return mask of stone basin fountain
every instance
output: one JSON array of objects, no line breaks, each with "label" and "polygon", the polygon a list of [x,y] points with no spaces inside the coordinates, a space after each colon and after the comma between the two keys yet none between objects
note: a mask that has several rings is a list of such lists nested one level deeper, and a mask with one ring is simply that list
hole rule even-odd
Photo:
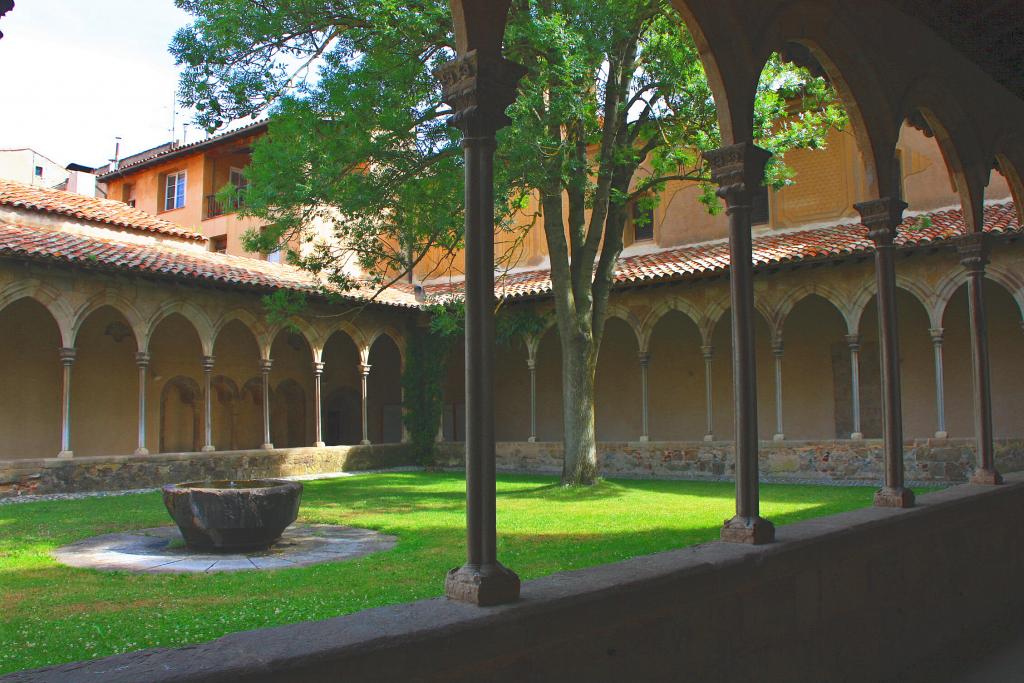
[{"label": "stone basin fountain", "polygon": [[196,482],[167,485],[163,487],[163,497],[166,508],[181,532],[187,546],[191,550],[224,553],[235,553],[266,549],[279,540],[283,531],[296,520],[303,488],[301,483],[282,480],[256,480]]}]

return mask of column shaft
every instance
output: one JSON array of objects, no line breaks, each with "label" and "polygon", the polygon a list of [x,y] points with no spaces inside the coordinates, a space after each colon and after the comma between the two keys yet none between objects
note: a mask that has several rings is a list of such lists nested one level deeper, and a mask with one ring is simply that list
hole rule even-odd
[{"label": "column shaft", "polygon": [[321,385],[322,376],[325,364],[319,361],[313,363],[314,371],[314,390],[315,430],[315,447],[325,447],[322,432],[322,408]]},{"label": "column shaft", "polygon": [[911,507],[914,501],[913,493],[904,487],[903,442],[898,321],[896,301],[895,256],[894,241],[906,204],[896,199],[884,198],[855,205],[875,245],[875,262],[882,389],[882,405],[885,485],[875,494],[875,505],[886,507]]},{"label": "column shaft", "polygon": [[269,450],[274,448],[271,437],[270,416],[271,412],[270,399],[270,383],[269,379],[272,366],[272,359],[263,359],[261,363],[262,386],[263,396],[263,422],[264,442],[262,446],[263,449]]},{"label": "column shaft", "polygon": [[138,443],[135,451],[135,455],[143,456],[149,454],[146,444],[146,377],[150,360],[150,354],[145,352],[138,352],[136,355],[136,362],[139,370],[138,393]]},{"label": "column shaft", "polygon": [[61,424],[61,449],[57,457],[66,458],[74,457],[70,440],[71,432],[70,428],[71,410],[71,380],[72,376],[71,369],[76,357],[76,350],[72,348],[61,348],[59,356],[63,366],[62,391]]},{"label": "column shaft", "polygon": [[729,221],[730,272],[735,420],[736,516],[727,522],[722,530],[722,540],[759,544],[774,541],[774,526],[759,516],[759,492],[756,369],[751,221],[750,210],[752,189],[763,182],[764,168],[771,154],[749,143],[742,143],[704,153],[711,165],[713,180],[721,186],[717,194],[727,202]]},{"label": "column shaft", "polygon": [[784,441],[783,408],[783,342],[780,338],[772,341],[772,349],[774,358],[776,423],[776,430],[773,439],[776,441]]},{"label": "column shaft", "polygon": [[850,352],[851,374],[851,399],[852,421],[852,431],[850,437],[853,441],[863,439],[861,420],[860,387],[859,361],[860,343],[860,335],[853,334],[845,336]]},{"label": "column shaft", "polygon": [[709,345],[701,347],[704,360],[705,374],[705,392],[706,414],[706,432],[704,436],[704,442],[710,442],[714,440],[713,403],[713,386],[712,381],[713,359],[713,347]]},{"label": "column shaft", "polygon": [[[202,452],[211,452],[215,450],[212,437],[212,405],[213,401],[212,382],[212,372],[215,360],[214,356],[204,356],[202,359],[202,364],[204,384],[204,444],[202,448]],[[267,390],[265,382],[264,387],[264,398],[265,412],[267,401]]]},{"label": "column shaft", "polygon": [[989,261],[987,244],[982,233],[974,233],[965,237],[960,246],[961,262],[968,274],[968,288],[974,398],[974,421],[977,456],[976,469],[971,479],[972,483],[993,485],[1002,483],[1002,478],[995,465],[991,402],[991,388],[986,315],[983,290],[985,268]]},{"label": "column shaft", "polygon": [[642,412],[642,433],[640,437],[640,442],[649,442],[649,385],[648,381],[650,356],[649,353],[643,352],[639,356],[641,375],[641,384],[642,400],[641,404]]},{"label": "column shaft", "polygon": [[465,190],[465,291],[466,417],[467,563],[447,574],[446,589],[448,597],[481,605],[506,603],[518,600],[520,583],[517,576],[498,562],[496,544],[496,514],[494,376],[495,337],[494,320],[494,198],[493,167],[496,131],[509,122],[503,110],[515,100],[517,82],[526,70],[497,55],[474,50],[458,57],[435,73],[442,82],[445,100],[455,112],[448,122],[463,131]]},{"label": "column shaft", "polygon": [[935,395],[936,405],[937,429],[935,433],[935,438],[940,439],[948,438],[946,423],[944,393],[944,375],[943,348],[944,332],[942,328],[933,328],[929,330],[933,345],[935,384],[936,391]]},{"label": "column shaft", "polygon": [[370,445],[368,430],[368,378],[372,367],[367,363],[360,363],[361,391],[361,432],[362,436],[360,444],[365,445]]},{"label": "column shaft", "polygon": [[537,441],[537,405],[536,382],[536,360],[531,358],[527,362],[530,378],[530,434],[528,441],[532,443]]}]

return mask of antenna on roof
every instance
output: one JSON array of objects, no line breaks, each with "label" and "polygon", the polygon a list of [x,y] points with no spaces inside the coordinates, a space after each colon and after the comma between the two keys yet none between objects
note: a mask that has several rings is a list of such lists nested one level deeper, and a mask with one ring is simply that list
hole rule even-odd
[{"label": "antenna on roof", "polygon": [[108,160],[111,164],[111,170],[117,170],[119,166],[120,159],[119,155],[120,149],[120,145],[122,138],[121,136],[115,136],[115,145],[114,156]]}]

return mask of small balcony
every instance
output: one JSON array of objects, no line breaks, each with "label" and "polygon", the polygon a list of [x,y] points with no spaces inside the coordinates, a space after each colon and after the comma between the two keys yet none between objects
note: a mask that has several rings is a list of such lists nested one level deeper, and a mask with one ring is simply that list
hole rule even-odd
[{"label": "small balcony", "polygon": [[244,207],[244,197],[239,195],[226,202],[219,201],[217,194],[206,195],[205,202],[205,212],[204,219],[211,219],[223,215],[237,212],[240,208]]}]

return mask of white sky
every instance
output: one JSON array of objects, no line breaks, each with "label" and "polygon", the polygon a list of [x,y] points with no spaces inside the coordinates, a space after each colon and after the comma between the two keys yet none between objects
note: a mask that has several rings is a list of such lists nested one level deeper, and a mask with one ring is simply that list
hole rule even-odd
[{"label": "white sky", "polygon": [[[189,15],[176,8],[171,0],[16,0],[16,7],[0,21],[0,113],[0,147],[31,147],[65,165],[74,162],[95,166],[105,164],[113,152],[115,135],[122,136],[122,157],[169,141],[178,72],[167,48],[175,31],[189,22]],[[183,125],[190,117],[179,112],[176,138],[181,139]],[[204,135],[192,126],[187,133],[189,141]]]}]

